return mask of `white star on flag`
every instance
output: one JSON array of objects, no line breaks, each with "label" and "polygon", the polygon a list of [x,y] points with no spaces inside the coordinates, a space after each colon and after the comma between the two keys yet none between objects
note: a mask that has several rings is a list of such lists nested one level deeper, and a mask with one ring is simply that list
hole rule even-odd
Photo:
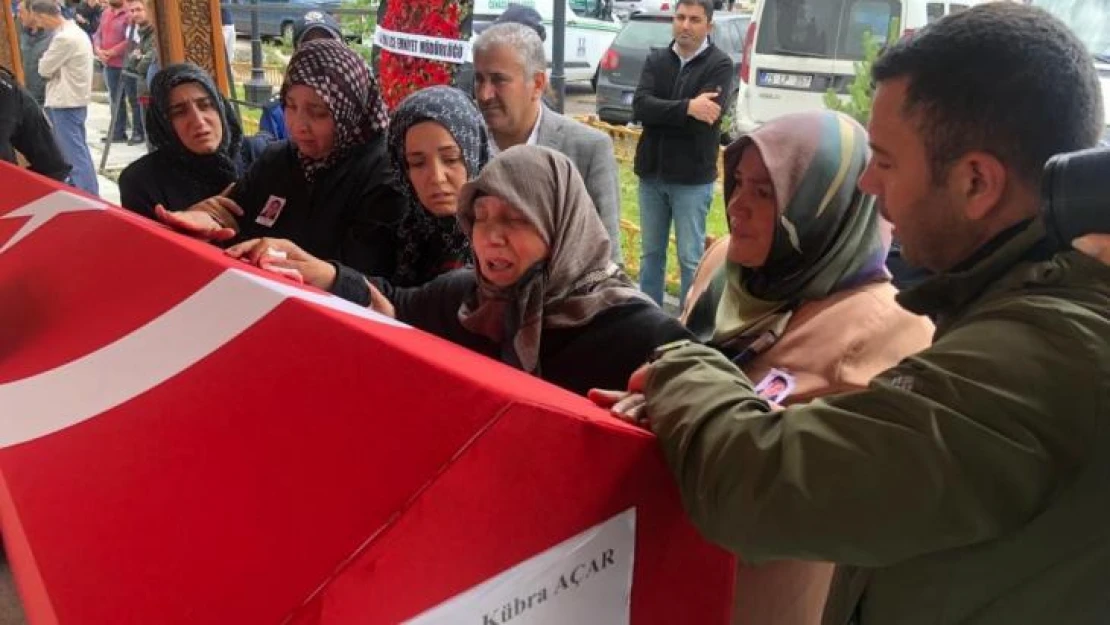
[{"label": "white star on flag", "polygon": [[69,192],[59,190],[46,195],[0,217],[0,220],[22,217],[30,217],[0,249],[0,254],[4,253],[18,242],[45,224],[54,217],[63,213],[106,209],[108,205],[102,202]]}]

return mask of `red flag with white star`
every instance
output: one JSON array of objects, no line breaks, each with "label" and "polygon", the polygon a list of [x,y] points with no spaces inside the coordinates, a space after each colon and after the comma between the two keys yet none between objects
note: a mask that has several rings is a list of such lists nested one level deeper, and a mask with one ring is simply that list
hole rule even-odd
[{"label": "red flag with white star", "polygon": [[0,166],[0,405],[0,528],[30,623],[95,625],[147,624],[552,623],[727,623],[731,604],[732,558],[702,540],[684,517],[679,497],[652,436],[612,419],[588,401],[498,363],[329,295],[293,284],[225,257],[220,250],[6,164]]}]

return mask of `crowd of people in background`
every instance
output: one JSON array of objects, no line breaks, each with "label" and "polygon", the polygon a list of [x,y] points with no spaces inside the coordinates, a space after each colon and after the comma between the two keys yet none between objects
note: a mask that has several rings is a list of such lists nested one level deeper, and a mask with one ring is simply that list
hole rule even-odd
[{"label": "crowd of people in background", "polygon": [[86,127],[95,74],[99,71],[108,88],[115,124],[101,141],[146,144],[145,120],[140,98],[148,94],[150,81],[159,68],[155,30],[144,0],[81,0],[75,4],[61,3],[56,0],[19,0],[15,6],[20,28],[22,64],[25,85],[32,98],[45,110],[53,128],[56,146],[70,166],[68,179],[76,187],[93,194],[99,194],[99,185],[88,142]]},{"label": "crowd of people in background", "polygon": [[[734,87],[732,64],[712,43],[712,0],[679,0],[672,46],[650,53],[632,105],[644,128],[635,160],[644,245],[639,286],[621,266],[618,168],[609,136],[547,108],[545,33],[533,10],[520,9],[473,40],[473,92],[442,86],[416,92],[390,113],[367,61],[348,47],[330,15],[311,13],[298,26],[280,94],[264,110],[260,135],[247,138],[234,109],[203,70],[187,63],[160,68],[142,0],[86,0],[69,19],[55,0],[23,0],[30,99],[45,107],[75,187],[98,192],[83,130],[95,57],[121,114],[107,140],[149,141],[152,151],[122,172],[120,187],[123,207],[225,249],[229,256],[377,310],[570,390],[657,434],[691,517],[706,537],[741,555],[734,620],[739,623],[895,622],[1096,623],[1105,613],[1102,573],[1110,569],[1110,511],[1101,490],[1109,442],[1098,425],[1110,362],[1110,267],[1050,241],[1040,214],[1040,173],[1051,155],[1095,147],[1104,129],[1098,78],[1075,35],[1046,12],[1018,4],[987,4],[947,17],[888,47],[874,65],[876,94],[869,128],[831,110],[784,116],[735,141],[723,154],[728,235],[706,248],[705,221],[715,184],[722,112]],[[677,318],[661,309],[670,222],[676,225],[682,312]],[[904,259],[931,272],[921,283],[899,292],[885,263],[896,236]],[[59,159],[32,156],[42,174],[65,178]],[[1030,71],[1037,81],[1010,80]]]}]

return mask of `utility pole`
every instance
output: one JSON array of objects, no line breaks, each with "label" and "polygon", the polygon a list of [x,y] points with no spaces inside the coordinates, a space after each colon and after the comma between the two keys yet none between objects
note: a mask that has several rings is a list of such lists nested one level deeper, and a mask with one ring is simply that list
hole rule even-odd
[{"label": "utility pole", "polygon": [[551,84],[555,95],[555,111],[562,114],[565,108],[565,44],[567,0],[554,0]]},{"label": "utility pole", "polygon": [[272,94],[272,88],[266,80],[263,68],[263,59],[259,20],[259,0],[251,0],[251,76],[245,85],[245,93],[247,101],[258,106],[264,105],[270,98]]}]

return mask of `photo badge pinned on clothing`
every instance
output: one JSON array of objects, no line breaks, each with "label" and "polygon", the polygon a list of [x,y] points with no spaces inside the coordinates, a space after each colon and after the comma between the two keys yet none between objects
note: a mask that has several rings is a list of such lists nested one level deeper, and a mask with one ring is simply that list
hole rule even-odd
[{"label": "photo badge pinned on clothing", "polygon": [[784,371],[777,369],[771,369],[755,388],[755,391],[763,398],[780,405],[793,393],[796,383],[794,376]]},{"label": "photo badge pinned on clothing", "polygon": [[256,218],[255,222],[263,226],[272,227],[279,217],[286,203],[286,199],[272,195],[271,194],[264,205],[263,209]]}]

